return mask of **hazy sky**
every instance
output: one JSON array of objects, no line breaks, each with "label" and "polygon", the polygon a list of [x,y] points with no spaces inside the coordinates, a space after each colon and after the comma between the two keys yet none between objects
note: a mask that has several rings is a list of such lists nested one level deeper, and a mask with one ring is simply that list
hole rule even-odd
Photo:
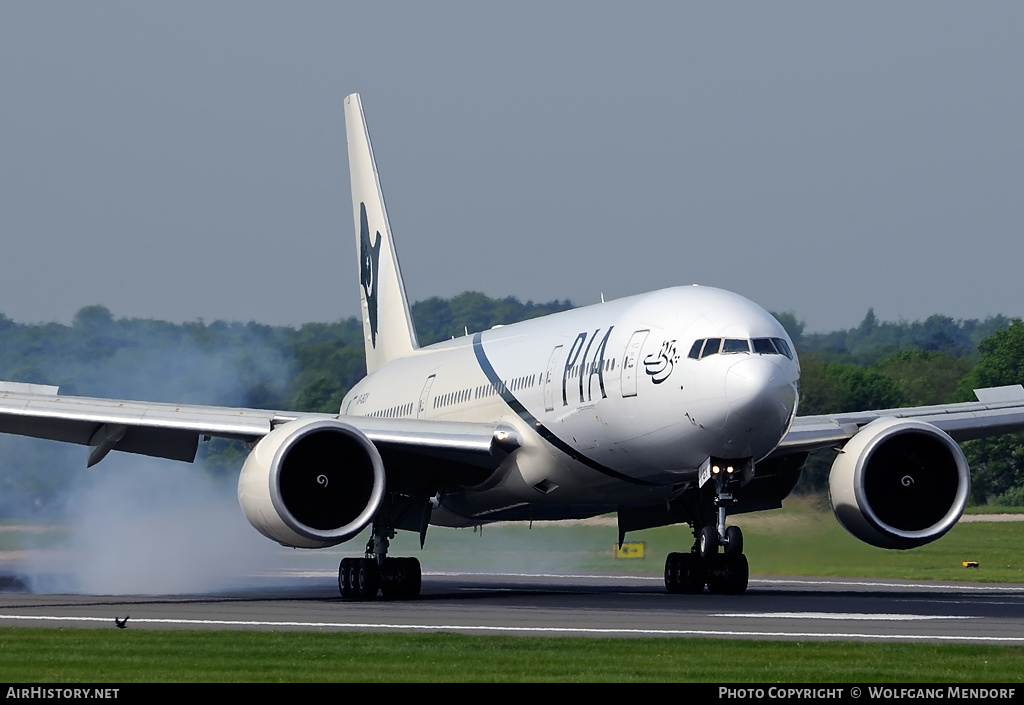
[{"label": "hazy sky", "polygon": [[719,3],[525,2],[507,3],[7,2],[0,7],[0,309],[18,321],[68,321],[82,305],[103,303],[118,316],[295,323],[343,318],[357,312],[357,281],[342,104],[346,93],[361,92],[411,300],[474,290],[526,300],[570,299],[579,304],[693,282],[730,288],[776,311],[794,310],[815,331],[856,325],[871,305],[881,319],[1024,315],[1024,34],[1024,3],[1001,3]]}]

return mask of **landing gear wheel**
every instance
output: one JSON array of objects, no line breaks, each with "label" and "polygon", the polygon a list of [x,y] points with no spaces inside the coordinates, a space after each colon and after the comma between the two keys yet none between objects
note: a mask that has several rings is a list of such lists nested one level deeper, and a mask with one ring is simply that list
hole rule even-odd
[{"label": "landing gear wheel", "polygon": [[353,581],[355,588],[355,598],[363,600],[367,600],[375,598],[378,592],[380,578],[379,569],[374,559],[370,558],[355,559],[357,564]]},{"label": "landing gear wheel", "polygon": [[745,555],[741,554],[732,558],[733,564],[730,585],[730,594],[744,594],[747,588],[749,579],[749,565]]},{"label": "landing gear wheel", "polygon": [[339,590],[342,597],[347,599],[353,597],[352,580],[352,568],[351,564],[354,559],[348,558],[343,558],[340,563],[338,580]]},{"label": "landing gear wheel", "polygon": [[706,561],[717,555],[717,550],[719,542],[717,532],[714,526],[706,526],[701,529],[698,539],[698,550],[700,557]]},{"label": "landing gear wheel", "polygon": [[735,595],[742,594],[746,591],[749,577],[749,567],[746,557],[741,554],[737,556],[726,555],[716,556],[708,563],[707,582],[709,591],[713,594],[731,594]]},{"label": "landing gear wheel", "polygon": [[382,595],[386,598],[393,599],[408,599],[418,597],[421,586],[421,571],[419,561],[415,558],[387,558],[380,576],[380,586]]},{"label": "landing gear wheel", "polygon": [[375,560],[371,558],[345,558],[340,562],[338,583],[340,593],[344,599],[367,600],[375,598],[379,589],[380,579],[379,570]]},{"label": "landing gear wheel", "polygon": [[690,553],[671,553],[666,557],[665,576],[666,591],[673,594],[698,594],[704,591],[705,579],[705,573],[704,564],[698,555]]},{"label": "landing gear wheel", "polygon": [[743,552],[743,538],[741,529],[736,526],[729,526],[726,530],[725,535],[726,539],[725,546],[725,554],[729,556],[740,556]]},{"label": "landing gear wheel", "polygon": [[680,570],[679,559],[683,554],[672,552],[666,557],[664,577],[666,589],[670,594],[676,594],[682,592],[679,577]]},{"label": "landing gear wheel", "polygon": [[419,597],[421,589],[422,577],[420,562],[414,557],[404,558],[407,563],[404,596],[408,599]]}]

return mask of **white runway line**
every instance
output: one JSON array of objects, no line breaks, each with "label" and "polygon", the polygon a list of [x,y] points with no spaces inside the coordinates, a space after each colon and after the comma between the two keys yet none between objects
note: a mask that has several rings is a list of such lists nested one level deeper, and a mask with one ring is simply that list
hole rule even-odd
[{"label": "white runway line", "polygon": [[772,613],[722,613],[711,615],[715,617],[736,618],[796,619],[832,620],[853,621],[910,621],[975,619],[979,617],[971,616],[936,615],[894,614],[845,613],[810,612],[776,612]]},{"label": "white runway line", "polygon": [[[886,640],[1011,643],[1024,644],[1024,636],[1010,637],[948,635],[882,634],[848,632],[794,632],[772,631],[613,628],[531,627],[491,625],[351,623],[341,622],[314,622],[162,619],[131,618],[129,626],[136,624],[169,625],[187,627],[211,626],[238,627],[348,629],[396,631],[447,631],[489,633],[525,633],[570,636],[576,634],[619,636],[667,636],[753,638],[811,638]],[[0,620],[75,622],[112,625],[112,617],[67,617],[47,615],[0,615]]]},{"label": "white runway line", "polygon": [[942,590],[980,591],[997,591],[1017,593],[1024,595],[1024,585],[1015,586],[997,585],[957,584],[949,582],[937,583],[872,582],[868,581],[842,580],[779,579],[753,579],[749,579],[749,585],[777,585],[846,586],[890,588],[904,588]]}]

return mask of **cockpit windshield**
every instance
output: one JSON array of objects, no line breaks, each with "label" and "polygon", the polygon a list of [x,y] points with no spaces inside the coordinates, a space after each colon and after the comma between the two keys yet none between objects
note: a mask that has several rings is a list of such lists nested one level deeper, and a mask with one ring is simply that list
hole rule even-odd
[{"label": "cockpit windshield", "polygon": [[709,338],[695,341],[690,350],[688,357],[692,359],[702,359],[714,354],[754,353],[760,355],[782,355],[792,360],[794,356],[792,351],[786,340],[779,338],[732,339]]}]

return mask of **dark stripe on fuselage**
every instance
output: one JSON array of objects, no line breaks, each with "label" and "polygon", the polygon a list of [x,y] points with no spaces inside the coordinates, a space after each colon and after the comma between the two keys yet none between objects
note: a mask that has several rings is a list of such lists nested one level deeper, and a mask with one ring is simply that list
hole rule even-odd
[{"label": "dark stripe on fuselage", "polygon": [[561,452],[584,465],[607,476],[633,484],[647,486],[658,486],[657,484],[628,476],[612,469],[586,456],[558,437],[529,412],[525,407],[503,383],[488,359],[482,345],[482,332],[474,333],[473,342],[474,352],[479,365],[487,378],[513,412],[526,422],[545,440]]}]

